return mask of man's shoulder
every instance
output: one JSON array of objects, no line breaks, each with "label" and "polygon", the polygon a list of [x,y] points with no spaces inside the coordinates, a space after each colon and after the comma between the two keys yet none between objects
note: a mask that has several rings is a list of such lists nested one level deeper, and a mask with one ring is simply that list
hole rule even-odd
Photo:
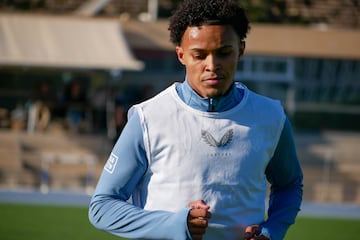
[{"label": "man's shoulder", "polygon": [[270,97],[262,94],[260,94],[254,91],[248,89],[248,97],[250,100],[258,102],[259,104],[263,104],[272,106],[277,107],[281,107],[281,101],[277,99],[273,98]]},{"label": "man's shoulder", "polygon": [[175,85],[173,84],[158,93],[154,96],[138,104],[139,105],[143,105],[143,106],[147,105],[151,105],[155,103],[163,101],[167,98],[169,98],[172,94],[172,93],[175,89]]},{"label": "man's shoulder", "polygon": [[257,115],[264,117],[266,119],[270,117],[274,117],[276,116],[281,118],[282,119],[284,118],[285,114],[284,108],[280,100],[269,97],[255,92],[250,90],[247,90],[247,103],[249,107],[256,111]]},{"label": "man's shoulder", "polygon": [[156,111],[156,112],[160,111],[168,105],[172,105],[170,103],[173,98],[174,100],[174,93],[176,92],[174,84],[165,89],[158,93],[154,96],[144,101],[133,106],[132,105],[132,109],[141,109],[141,111]]}]

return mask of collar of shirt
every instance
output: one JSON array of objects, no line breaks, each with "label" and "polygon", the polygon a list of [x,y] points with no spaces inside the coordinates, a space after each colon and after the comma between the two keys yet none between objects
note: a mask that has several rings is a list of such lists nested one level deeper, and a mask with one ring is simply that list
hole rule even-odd
[{"label": "collar of shirt", "polygon": [[[244,87],[242,86],[238,87],[239,84],[234,83],[230,89],[225,95],[218,97],[210,99],[208,98],[204,98],[200,96],[192,89],[187,80],[177,85],[176,89],[179,96],[185,103],[195,109],[203,111],[209,111],[212,107],[211,111],[216,112],[221,112],[226,111],[232,108],[238,104],[242,100],[244,93]],[[212,105],[210,108],[210,103]]]}]

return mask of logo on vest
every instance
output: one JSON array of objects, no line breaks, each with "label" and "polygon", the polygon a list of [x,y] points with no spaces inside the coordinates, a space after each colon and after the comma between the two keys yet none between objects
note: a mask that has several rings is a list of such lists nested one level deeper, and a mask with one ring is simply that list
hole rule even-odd
[{"label": "logo on vest", "polygon": [[204,130],[201,131],[202,139],[209,145],[213,147],[223,147],[227,145],[232,142],[233,136],[233,129],[230,129],[223,135],[219,141],[216,140],[208,131]]}]

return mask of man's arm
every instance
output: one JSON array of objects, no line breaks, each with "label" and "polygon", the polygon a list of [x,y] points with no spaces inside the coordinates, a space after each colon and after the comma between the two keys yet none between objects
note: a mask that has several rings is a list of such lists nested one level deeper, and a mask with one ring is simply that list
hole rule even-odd
[{"label": "man's arm", "polygon": [[183,210],[175,213],[163,211],[146,211],[127,202],[139,181],[140,181],[147,169],[147,160],[144,148],[143,137],[139,118],[138,114],[133,114],[129,120],[117,142],[114,147],[101,175],[90,203],[89,212],[89,221],[96,227],[122,237],[129,238],[177,239],[189,239],[189,234],[187,228],[187,216],[190,208],[185,206]]},{"label": "man's arm", "polygon": [[283,239],[289,227],[294,223],[301,204],[302,198],[303,176],[301,167],[298,160],[290,122],[286,119],[284,127],[276,149],[273,157],[268,164],[266,171],[266,175],[268,180],[271,185],[268,214],[268,218],[265,223],[261,224],[263,234],[269,233],[272,240],[279,240]]}]

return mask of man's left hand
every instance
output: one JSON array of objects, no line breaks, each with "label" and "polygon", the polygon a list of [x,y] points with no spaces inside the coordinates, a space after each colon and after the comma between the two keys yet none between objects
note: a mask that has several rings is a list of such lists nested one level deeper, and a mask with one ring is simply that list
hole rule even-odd
[{"label": "man's left hand", "polygon": [[261,231],[259,225],[253,225],[246,227],[245,231],[244,240],[269,240],[271,239],[266,236],[262,235],[259,235]]}]

